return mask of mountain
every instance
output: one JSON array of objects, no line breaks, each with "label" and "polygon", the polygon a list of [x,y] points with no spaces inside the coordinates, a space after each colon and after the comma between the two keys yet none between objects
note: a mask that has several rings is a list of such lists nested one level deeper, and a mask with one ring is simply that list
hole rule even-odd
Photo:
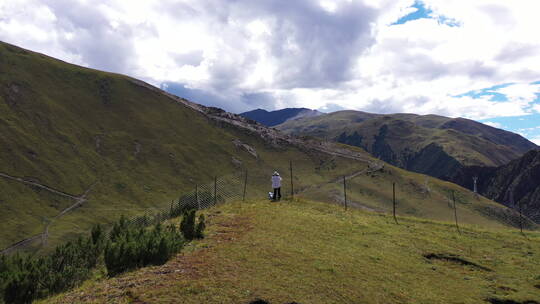
[{"label": "mountain", "polygon": [[[391,184],[396,182],[399,192],[400,214],[446,221],[453,220],[453,212],[448,207],[449,192],[456,192],[462,222],[490,227],[515,227],[516,212],[484,198],[476,199],[470,191],[456,185],[402,170],[374,158],[361,149],[340,144],[288,135],[245,118],[216,108],[206,107],[170,94],[141,81],[125,76],[81,67],[0,42],[0,198],[0,250],[18,242],[46,250],[57,244],[86,232],[95,223],[109,224],[123,215],[133,216],[168,206],[172,200],[202,184],[213,183],[215,177],[248,174],[247,197],[266,197],[270,187],[269,178],[274,169],[282,172],[285,181],[282,193],[290,194],[289,180],[294,180],[295,196],[312,198],[331,203],[343,203],[342,181],[345,176],[350,187],[347,196],[350,206],[387,212],[392,201]],[[293,177],[288,173],[293,163]]]},{"label": "mountain", "polygon": [[340,111],[316,117],[304,118],[286,122],[276,127],[289,134],[313,136],[363,148],[374,156],[402,168],[440,178],[447,178],[451,176],[461,167],[474,165],[483,166],[499,166],[519,157],[529,150],[537,148],[535,144],[516,134],[462,118],[451,118],[434,115],[396,114],[374,114],[356,111]]},{"label": "mountain", "polygon": [[531,150],[520,158],[500,167],[485,167],[473,166],[461,168],[450,180],[455,183],[472,190],[474,189],[473,177],[477,177],[477,189],[479,193],[487,197],[517,210],[521,209],[526,216],[540,224],[540,150]]},{"label": "mountain", "polygon": [[275,111],[267,111],[263,109],[257,109],[252,111],[241,113],[240,115],[258,122],[262,124],[270,127],[278,125],[283,123],[287,121],[301,118],[306,117],[313,117],[318,116],[323,114],[318,111],[305,108],[287,108]]}]

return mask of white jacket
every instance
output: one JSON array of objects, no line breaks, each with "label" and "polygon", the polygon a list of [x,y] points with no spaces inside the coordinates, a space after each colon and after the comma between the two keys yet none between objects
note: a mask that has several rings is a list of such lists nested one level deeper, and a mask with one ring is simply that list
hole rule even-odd
[{"label": "white jacket", "polygon": [[272,183],[272,187],[275,188],[280,188],[281,186],[281,182],[282,178],[278,175],[273,175],[271,179]]}]

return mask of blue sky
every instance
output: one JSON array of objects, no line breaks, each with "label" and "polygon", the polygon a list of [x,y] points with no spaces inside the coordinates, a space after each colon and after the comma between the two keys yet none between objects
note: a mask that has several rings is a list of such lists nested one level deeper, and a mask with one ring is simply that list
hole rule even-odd
[{"label": "blue sky", "polygon": [[440,24],[444,24],[452,27],[455,26],[460,26],[459,22],[452,18],[447,17],[443,15],[435,15],[433,11],[429,8],[426,8],[426,5],[421,1],[416,1],[410,7],[413,11],[410,13],[403,16],[390,25],[397,25],[407,23],[405,22],[421,19],[433,19],[437,20]]},{"label": "blue sky", "polygon": [[[478,121],[499,128],[517,133],[531,140],[540,145],[540,114],[531,110],[529,115],[509,116],[496,117],[485,119],[478,119]],[[452,27],[461,25],[456,20],[440,15],[436,16],[431,9],[427,8],[422,1],[415,1],[411,8],[413,11],[403,16],[391,25],[397,25],[404,24],[408,22],[420,19],[433,19]],[[504,83],[471,91],[453,96],[457,98],[468,96],[473,99],[487,98],[491,101],[496,102],[508,102],[509,98],[505,94],[500,92],[500,90],[514,85],[516,83]],[[540,105],[540,90],[539,90],[534,101],[530,102],[531,106],[535,105]],[[530,82],[531,85],[540,84],[540,81]]]}]

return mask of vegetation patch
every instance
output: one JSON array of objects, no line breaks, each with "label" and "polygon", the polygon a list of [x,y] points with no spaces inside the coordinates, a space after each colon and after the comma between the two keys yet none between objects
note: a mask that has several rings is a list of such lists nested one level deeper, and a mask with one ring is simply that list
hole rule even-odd
[{"label": "vegetation patch", "polygon": [[[522,304],[527,300],[540,301],[536,284],[539,256],[527,252],[540,252],[539,233],[525,232],[527,239],[518,232],[496,230],[490,231],[464,226],[462,235],[458,235],[453,224],[401,217],[399,226],[395,224],[391,216],[341,208],[330,204],[294,199],[271,204],[265,200],[230,203],[213,207],[204,211],[208,224],[207,237],[184,248],[180,254],[164,265],[142,268],[113,278],[86,282],[83,287],[67,294],[47,299],[47,303],[125,303],[133,299],[146,303],[251,303],[257,298],[272,304],[281,304],[294,302],[319,304],[340,303],[462,303],[468,304],[487,303],[487,298],[510,299]],[[493,271],[477,271],[470,266],[447,261],[426,263],[423,253],[450,253],[466,261],[480,265]],[[496,286],[507,286],[516,290],[501,289]]]},{"label": "vegetation patch", "polygon": [[206,226],[204,216],[200,216],[198,221],[195,220],[196,214],[195,210],[186,210],[184,214],[181,224],[177,226],[171,223],[164,228],[159,222],[152,227],[147,228],[143,225],[137,225],[123,217],[115,223],[108,234],[98,225],[94,227],[88,237],[80,237],[76,241],[57,246],[52,254],[44,256],[19,255],[11,256],[0,255],[0,293],[5,303],[30,303],[37,299],[44,298],[70,289],[79,285],[84,281],[90,278],[94,270],[104,264],[109,276],[115,276],[126,271],[150,265],[162,265],[183,248],[185,243],[195,238],[202,238]]}]

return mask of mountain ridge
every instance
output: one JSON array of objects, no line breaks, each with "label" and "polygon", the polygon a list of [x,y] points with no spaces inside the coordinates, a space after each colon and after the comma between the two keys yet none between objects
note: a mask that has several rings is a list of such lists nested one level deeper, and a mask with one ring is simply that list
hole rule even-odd
[{"label": "mountain ridge", "polygon": [[272,127],[283,123],[289,120],[299,119],[305,117],[312,117],[322,115],[322,113],[318,111],[305,108],[286,108],[282,109],[273,111],[269,111],[262,109],[257,109],[250,111],[241,113],[238,115],[251,119],[260,123],[267,126]]},{"label": "mountain ridge", "polygon": [[[435,115],[399,114],[375,114],[351,110],[336,112],[313,118],[303,118],[281,124],[277,128],[289,134],[316,136],[363,148],[373,155],[400,167],[442,178],[450,176],[450,170],[454,170],[461,166],[466,165],[499,166],[519,157],[524,153],[538,146],[519,135],[463,118],[451,118]],[[444,172],[437,172],[428,168],[421,168],[416,165],[422,161],[423,150],[429,147],[453,164]]]}]

